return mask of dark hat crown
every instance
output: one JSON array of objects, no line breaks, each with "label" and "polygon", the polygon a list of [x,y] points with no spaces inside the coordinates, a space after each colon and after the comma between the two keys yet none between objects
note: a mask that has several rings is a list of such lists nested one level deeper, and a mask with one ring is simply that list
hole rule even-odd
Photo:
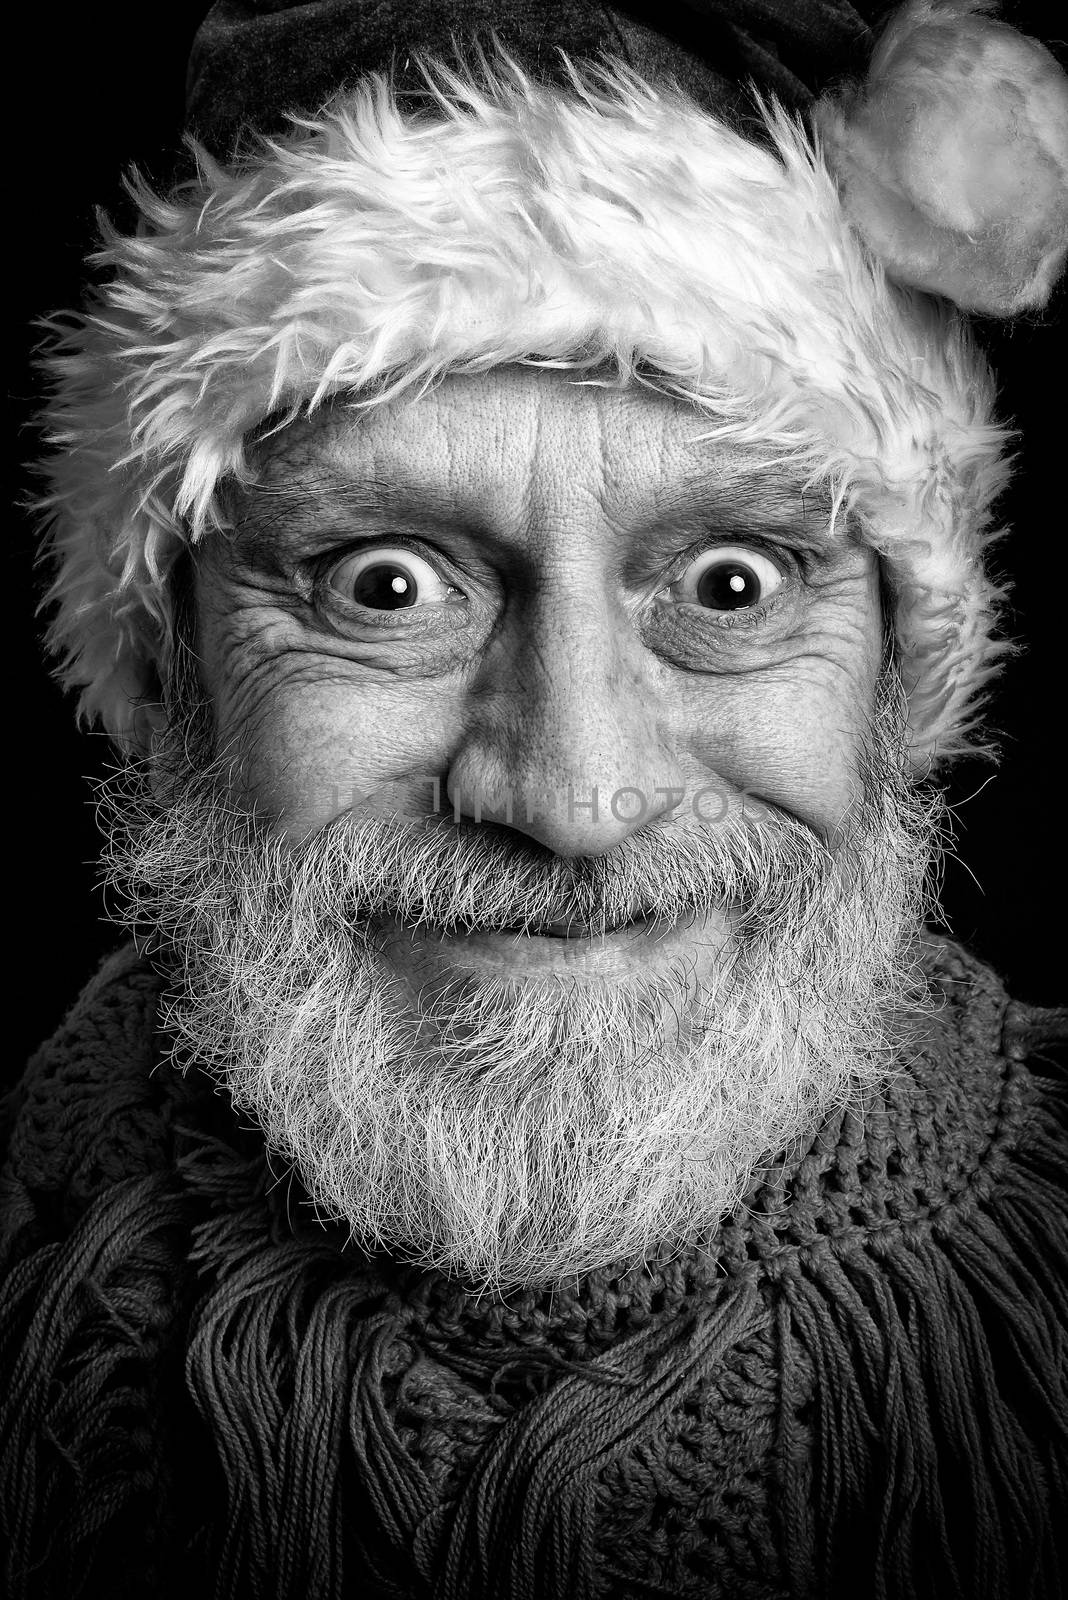
[{"label": "dark hat crown", "polygon": [[217,0],[197,32],[189,67],[186,110],[190,129],[214,152],[225,157],[244,131],[281,132],[290,113],[315,113],[343,86],[372,71],[390,72],[396,85],[417,95],[424,87],[414,54],[454,59],[457,49],[495,36],[527,72],[543,82],[565,77],[561,51],[577,62],[610,54],[653,80],[671,76],[698,101],[732,120],[747,113],[749,81],[794,109],[802,109],[830,80],[864,70],[873,45],[872,25],[886,5],[866,0],[644,0],[620,0],[612,6],[590,0],[298,0]]}]

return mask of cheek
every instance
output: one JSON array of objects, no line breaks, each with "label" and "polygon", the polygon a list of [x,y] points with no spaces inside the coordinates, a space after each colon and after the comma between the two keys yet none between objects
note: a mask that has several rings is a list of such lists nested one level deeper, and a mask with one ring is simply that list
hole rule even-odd
[{"label": "cheek", "polygon": [[388,810],[420,815],[429,810],[433,779],[446,763],[443,752],[452,723],[451,699],[441,680],[417,680],[386,676],[349,659],[309,648],[295,624],[282,612],[229,589],[222,603],[214,594],[199,615],[198,643],[203,687],[214,705],[220,748],[232,750],[231,786],[243,804],[253,803],[264,822],[295,841],[346,811]]},{"label": "cheek", "polygon": [[446,706],[427,706],[425,687],[339,678],[325,681],[308,680],[285,670],[273,670],[260,685],[256,715],[247,725],[240,783],[246,797],[254,799],[263,819],[295,842],[342,813],[424,815],[432,806],[435,775],[445,767],[444,733],[450,724]]},{"label": "cheek", "polygon": [[708,770],[739,791],[798,818],[827,838],[834,833],[856,795],[862,746],[871,723],[882,644],[877,637],[843,661],[841,651],[792,661],[788,668],[717,680],[703,688],[692,708],[690,754],[700,770]]},{"label": "cheek", "polygon": [[844,718],[840,702],[820,686],[794,682],[789,685],[767,685],[736,720],[731,745],[733,758],[731,780],[748,795],[790,813],[828,837],[836,829],[855,793],[860,740]]}]

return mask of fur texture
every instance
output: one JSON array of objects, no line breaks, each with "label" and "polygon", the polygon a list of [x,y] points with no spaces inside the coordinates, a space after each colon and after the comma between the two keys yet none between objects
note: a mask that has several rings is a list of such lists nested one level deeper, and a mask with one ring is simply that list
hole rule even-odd
[{"label": "fur texture", "polygon": [[915,0],[896,16],[881,40],[864,85],[816,108],[816,120],[830,164],[838,177],[847,214],[891,274],[901,282],[943,294],[965,309],[1001,316],[1044,306],[1068,256],[1068,79],[1046,47],[983,13],[993,8],[982,0]]},{"label": "fur texture", "polygon": [[418,394],[445,374],[529,361],[654,382],[705,409],[711,436],[733,438],[834,488],[837,511],[826,537],[845,538],[852,526],[881,553],[894,600],[898,664],[909,696],[913,751],[919,765],[967,747],[981,694],[1001,648],[992,639],[996,592],[982,571],[992,503],[1005,478],[1004,432],[993,423],[990,374],[952,307],[893,287],[847,223],[834,182],[808,134],[773,105],[764,110],[773,148],[742,138],[672,88],[654,87],[619,65],[575,70],[570,90],[537,85],[503,55],[471,73],[428,67],[436,99],[434,114],[405,115],[382,78],[367,79],[319,116],[225,169],[200,152],[198,179],[168,201],[134,184],[145,222],[136,238],[107,232],[96,262],[112,274],[92,308],[57,332],[50,428],[54,621],[49,636],[65,684],[81,689],[80,711],[130,747],[148,743],[169,658],[174,613],[168,575],[184,545],[223,525],[219,488],[245,476],[248,432],[344,394],[360,407]]}]

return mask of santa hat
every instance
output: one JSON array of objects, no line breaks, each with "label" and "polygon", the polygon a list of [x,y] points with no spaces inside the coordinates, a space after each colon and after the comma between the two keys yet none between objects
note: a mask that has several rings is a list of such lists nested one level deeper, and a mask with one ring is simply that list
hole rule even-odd
[{"label": "santa hat", "polygon": [[458,0],[393,7],[364,0],[219,0],[200,29],[190,69],[189,120],[197,139],[197,176],[165,199],[133,183],[145,221],[134,238],[106,231],[96,262],[111,274],[86,311],[55,332],[48,546],[54,569],[49,644],[86,720],[98,718],[120,744],[148,748],[174,646],[173,571],[182,552],[224,522],[219,492],[248,475],[248,438],[339,395],[360,408],[420,393],[443,376],[525,361],[650,381],[704,409],[711,436],[739,441],[761,460],[787,462],[833,494],[827,540],[861,537],[881,555],[915,761],[922,766],[975,745],[978,707],[1002,649],[995,637],[998,592],[983,569],[994,503],[1006,479],[1005,432],[994,422],[992,380],[959,309],[1004,316],[1044,305],[1068,250],[1068,81],[1048,52],[967,0],[913,0],[876,39],[858,7],[832,0],[719,0],[616,9],[569,0]]}]

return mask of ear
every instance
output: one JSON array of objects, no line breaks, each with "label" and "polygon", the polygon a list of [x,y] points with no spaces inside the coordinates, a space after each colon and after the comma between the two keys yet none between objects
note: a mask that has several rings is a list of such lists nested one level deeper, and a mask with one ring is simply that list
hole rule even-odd
[{"label": "ear", "polygon": [[989,16],[983,0],[914,0],[893,17],[876,50],[866,81],[819,100],[813,114],[828,166],[837,179],[844,209],[853,225],[896,282],[945,296],[966,310],[1003,317],[1045,305],[1068,254],[1068,79],[1046,47]]}]

